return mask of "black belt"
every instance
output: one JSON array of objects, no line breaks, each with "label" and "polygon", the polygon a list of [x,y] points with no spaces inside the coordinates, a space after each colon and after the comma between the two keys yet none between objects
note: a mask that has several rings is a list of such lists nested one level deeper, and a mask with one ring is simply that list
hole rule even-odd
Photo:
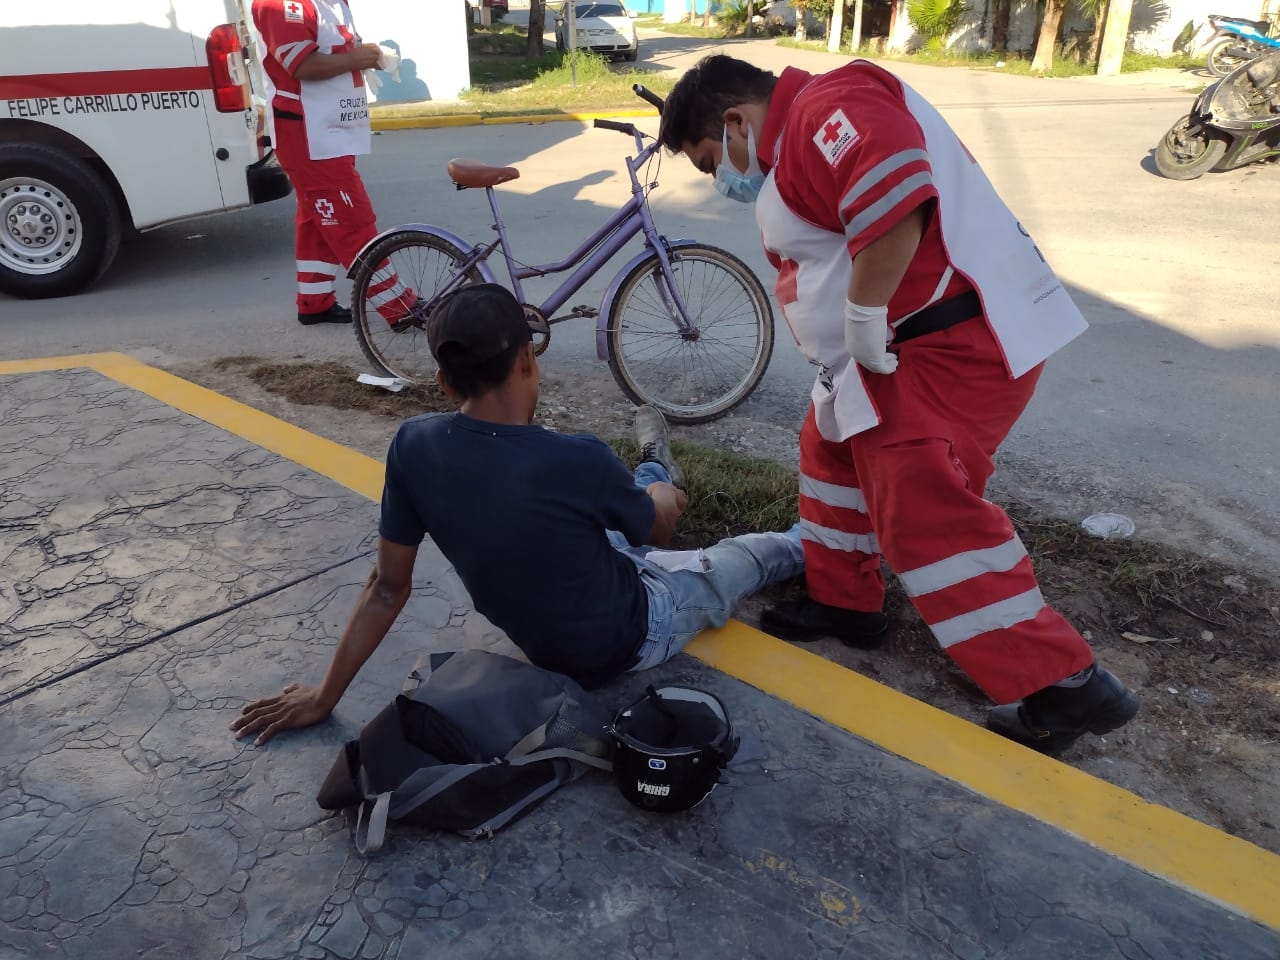
[{"label": "black belt", "polygon": [[970,291],[928,306],[900,323],[895,329],[892,345],[897,345],[915,338],[944,330],[981,314],[982,310],[981,300],[975,290]]}]

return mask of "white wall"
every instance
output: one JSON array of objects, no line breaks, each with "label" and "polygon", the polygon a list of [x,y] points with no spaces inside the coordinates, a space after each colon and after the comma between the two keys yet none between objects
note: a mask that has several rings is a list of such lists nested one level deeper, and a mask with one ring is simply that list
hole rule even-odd
[{"label": "white wall", "polygon": [[470,86],[465,14],[463,0],[434,0],[428,3],[406,3],[401,0],[361,0],[353,9],[358,30],[366,42],[379,43],[391,39],[400,45],[402,58],[414,60],[418,77],[425,82],[428,97],[433,100],[452,100]]},{"label": "white wall", "polygon": [[[1205,23],[1208,12],[1261,20],[1266,0],[1174,0],[1134,0],[1130,29],[1130,43],[1133,49],[1165,56],[1172,54],[1175,39],[1190,21],[1195,26]],[[975,50],[990,49],[992,0],[969,0],[969,12],[951,39],[951,48],[957,50]],[[1015,51],[1030,51],[1035,45],[1036,5],[1030,0],[1015,3],[1009,25],[1008,48]],[[898,0],[899,7],[893,34],[889,39],[889,49],[905,50],[910,48],[914,33],[907,16],[905,0]],[[1092,20],[1071,9],[1068,14],[1068,30],[1091,30]],[[774,3],[769,14],[778,13],[793,22],[795,16],[789,4]],[[1198,39],[1208,38],[1207,26]]]},{"label": "white wall", "polygon": [[1135,0],[1130,32],[1132,47],[1139,51],[1164,55],[1171,53],[1175,39],[1190,21],[1195,28],[1204,23],[1204,29],[1196,39],[1201,42],[1213,35],[1207,21],[1208,13],[1252,19],[1262,19],[1264,0],[1214,0],[1209,5],[1201,0]]}]

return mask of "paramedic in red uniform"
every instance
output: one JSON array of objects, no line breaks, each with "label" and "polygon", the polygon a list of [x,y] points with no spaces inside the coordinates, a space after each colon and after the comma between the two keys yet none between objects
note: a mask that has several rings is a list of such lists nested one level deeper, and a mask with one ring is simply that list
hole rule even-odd
[{"label": "paramedic in red uniform", "polygon": [[[298,321],[304,324],[351,322],[351,311],[337,303],[333,287],[338,274],[345,274],[358,252],[377,234],[375,214],[355,164],[355,155],[369,153],[371,134],[366,90],[362,71],[377,67],[383,53],[376,44],[361,44],[346,0],[253,0],[252,18],[267,48],[262,62],[274,95],[272,99],[276,154],[297,192],[296,239]],[[369,301],[391,325],[408,315],[415,298],[391,272]]]},{"label": "paramedic in red uniform", "polygon": [[943,118],[911,88],[878,66],[860,60],[819,76],[788,67],[779,77],[729,56],[711,56],[683,76],[665,102],[661,137],[667,149],[687,156],[730,199],[754,203],[763,244],[778,273],[775,292],[798,347],[818,372],[800,439],[800,507],[809,599],[767,610],[762,623],[775,635],[801,641],[834,635],[855,646],[878,647],[886,631],[882,554],[943,650],[998,704],[987,716],[990,728],[1048,753],[1060,753],[1085,732],[1105,733],[1131,720],[1139,702],[1116,677],[1095,663],[1089,643],[1041,596],[1029,557],[1005,512],[983,497],[995,452],[1031,398],[1046,358],[1085,330],[1085,321],[1039,251]]}]

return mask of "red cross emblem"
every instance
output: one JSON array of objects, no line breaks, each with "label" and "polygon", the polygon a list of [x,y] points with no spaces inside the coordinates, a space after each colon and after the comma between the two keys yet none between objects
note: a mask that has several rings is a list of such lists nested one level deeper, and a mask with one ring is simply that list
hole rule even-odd
[{"label": "red cross emblem", "polygon": [[283,5],[286,21],[300,23],[304,22],[303,9],[302,4],[296,0],[290,0]]},{"label": "red cross emblem", "polygon": [[829,164],[835,166],[860,140],[859,133],[841,109],[836,109],[814,134],[812,141]]}]

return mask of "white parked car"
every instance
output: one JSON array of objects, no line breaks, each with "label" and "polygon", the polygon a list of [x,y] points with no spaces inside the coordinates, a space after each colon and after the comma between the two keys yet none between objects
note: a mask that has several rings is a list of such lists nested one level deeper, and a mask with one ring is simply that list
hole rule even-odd
[{"label": "white parked car", "polygon": [[[619,56],[628,61],[636,61],[638,54],[638,39],[634,21],[634,13],[629,13],[620,2],[577,2],[574,7],[576,26],[576,48],[612,56]],[[562,52],[568,49],[568,3],[563,3],[556,16],[555,31],[557,49]]]}]

